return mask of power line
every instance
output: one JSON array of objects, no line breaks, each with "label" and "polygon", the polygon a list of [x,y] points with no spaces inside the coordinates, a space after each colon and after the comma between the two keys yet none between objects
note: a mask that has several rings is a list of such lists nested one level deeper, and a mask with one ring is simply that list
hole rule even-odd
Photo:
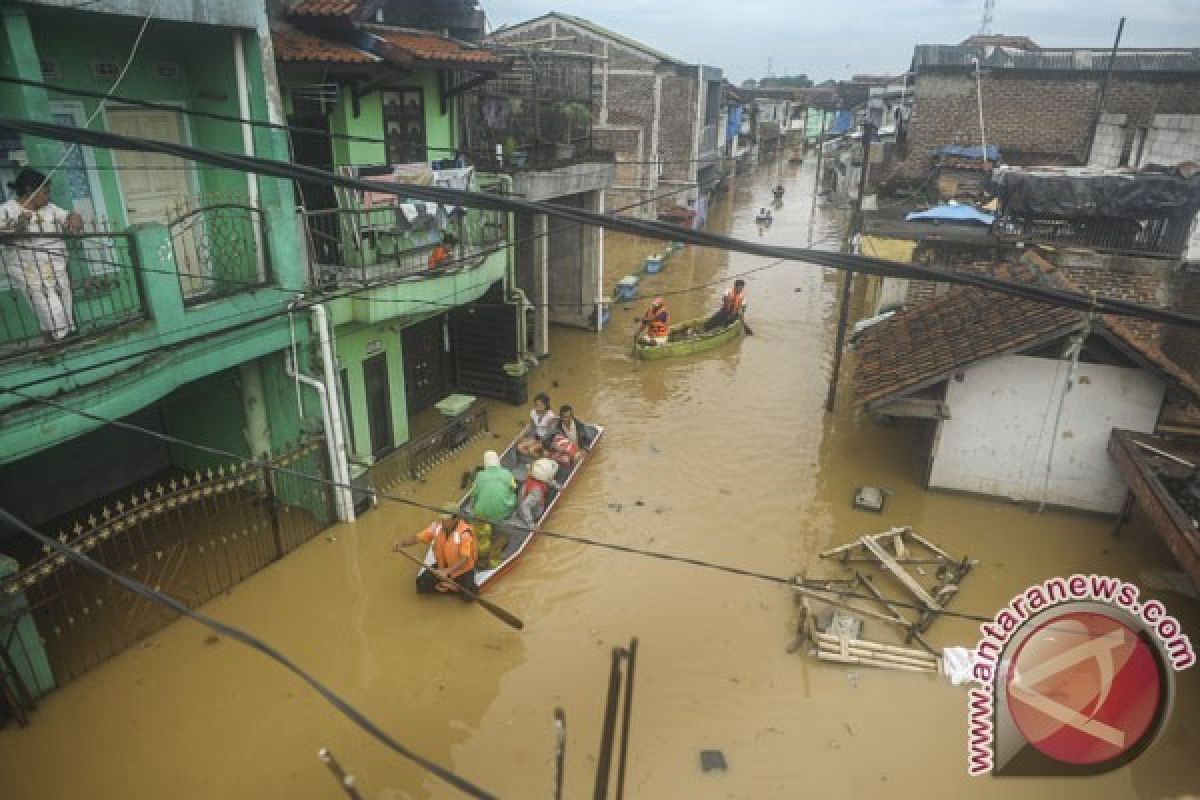
[{"label": "power line", "polygon": [[192,609],[175,598],[115,571],[77,550],[36,530],[1,507],[0,520],[38,541],[45,547],[56,552],[61,556],[111,580],[130,592],[201,624],[268,657],[302,680],[338,711],[359,728],[391,750],[471,797],[487,800],[494,800],[495,796],[464,778],[413,751],[394,738],[359,710],[274,647],[242,629]]},{"label": "power line", "polygon": [[229,166],[262,175],[315,182],[437,202],[491,210],[541,214],[596,227],[662,240],[675,241],[750,254],[812,263],[818,265],[887,277],[918,278],[973,286],[1080,311],[1137,317],[1163,323],[1200,327],[1200,317],[1168,309],[1156,308],[1113,298],[1012,281],[978,273],[948,272],[918,264],[900,264],[876,258],[761,244],[724,235],[686,229],[677,226],[598,213],[547,203],[498,197],[482,193],[436,187],[406,185],[400,186],[337,175],[314,168],[257,157],[231,154],[169,143],[6,117],[0,119],[0,124],[22,133],[103,148],[162,153],[211,164]]},{"label": "power line", "polygon": [[[103,103],[110,100],[127,105],[188,115],[296,134],[355,142],[385,145],[389,142],[384,138],[334,132],[324,129],[306,127],[240,117],[235,115],[189,108],[132,97],[62,86],[42,81],[0,75],[0,82],[43,89],[49,92],[70,96],[98,99]],[[617,165],[627,164],[634,165],[708,163],[737,160],[719,156],[711,159],[642,160],[614,161]],[[486,154],[484,150],[475,150],[459,147],[440,147],[424,145],[420,148],[429,151]]]},{"label": "power line", "polygon": [[[599,548],[683,564],[781,585],[797,585],[794,579],[677,555],[603,541],[568,533],[536,528],[536,533],[551,538]],[[0,387],[0,392],[12,393],[39,404],[47,406],[97,422],[148,436],[155,439],[238,461],[244,461],[245,457],[237,453],[146,428],[127,421],[104,417],[90,412],[72,408],[56,401],[32,396],[16,390]],[[280,473],[335,488],[347,488],[362,492],[361,487],[355,487],[295,469],[264,464],[269,468]],[[379,498],[433,513],[442,513],[442,507],[372,489],[372,494]],[[976,621],[990,621],[991,618],[945,610],[938,613]],[[901,601],[889,601],[896,607],[920,610],[927,610],[921,606]],[[874,599],[869,596],[838,589],[838,595],[864,599]],[[483,523],[489,521],[469,513],[462,513],[470,521]]]},{"label": "power line", "polygon": [[[210,339],[292,313],[292,302],[286,307],[264,315],[257,309],[213,318],[205,322],[174,329],[173,334],[192,329],[209,328],[215,323],[255,315],[254,319],[247,320],[227,329],[218,331],[207,330],[199,335],[127,354],[102,362],[93,362],[86,366],[56,373],[45,378],[27,382],[13,387],[20,389],[55,381],[140,357],[178,349],[195,342]],[[337,292],[319,296],[314,302],[325,302],[342,297],[359,297],[361,293],[402,283],[413,275],[401,275],[366,287],[353,287]],[[506,241],[491,248],[449,260],[446,264],[457,264],[495,253],[510,247],[548,237],[550,232],[530,236],[512,242]],[[442,308],[511,306],[515,304],[453,303],[440,304],[437,300],[421,301],[407,299],[365,298],[374,302],[407,303],[438,306]],[[668,191],[647,199],[615,209],[614,213],[655,202],[659,199],[686,191],[685,187]],[[278,290],[288,293],[293,300],[307,292],[272,285],[254,284],[251,288],[262,290]],[[122,348],[120,344],[89,348],[89,355]],[[142,267],[145,271],[166,273],[170,271]],[[556,304],[537,305],[529,304],[533,308],[552,307]],[[579,304],[563,304],[564,307],[575,307]],[[25,354],[13,355],[14,360]],[[0,367],[5,363],[0,358]],[[709,287],[701,286],[694,290]]]}]

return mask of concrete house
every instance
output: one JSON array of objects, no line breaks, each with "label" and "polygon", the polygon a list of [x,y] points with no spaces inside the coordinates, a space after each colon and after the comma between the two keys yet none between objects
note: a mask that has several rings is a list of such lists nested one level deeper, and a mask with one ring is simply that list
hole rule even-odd
[{"label": "concrete house", "polygon": [[[309,317],[289,320],[288,307],[309,281],[291,185],[287,181],[192,164],[168,156],[62,144],[9,129],[0,139],[0,187],[25,165],[49,173],[52,202],[83,217],[83,230],[41,230],[41,239],[10,235],[0,246],[0,369],[0,405],[0,494],[11,513],[121,572],[133,574],[196,606],[296,547],[338,516],[350,514],[347,496],[279,473],[285,465],[323,478],[337,475],[317,395],[293,379],[293,343],[308,369]],[[10,117],[287,160],[285,133],[251,124],[282,121],[267,16],[262,3],[152,3],[106,0],[94,3],[24,2],[0,6],[0,72],[31,83],[0,86],[0,108]],[[64,683],[170,620],[171,616],[132,610],[126,597],[72,564],[45,555],[37,541],[0,528],[0,641],[34,695]],[[66,253],[64,278],[56,285],[61,331],[37,313],[35,293],[52,289],[14,283],[12,268],[49,240]],[[104,107],[75,89],[108,94],[122,71],[125,78]],[[135,45],[146,13],[152,14],[145,36]]]},{"label": "concrete house", "polygon": [[629,207],[624,213],[653,217],[656,211],[675,206],[690,210],[696,225],[704,221],[710,194],[720,180],[718,138],[723,76],[719,68],[688,63],[583,18],[554,12],[495,31],[492,38],[507,45],[535,47],[591,56],[597,63],[592,103],[592,128],[597,147],[616,154],[617,170],[614,186],[606,193],[606,211]]},{"label": "concrete house", "polygon": [[[327,310],[333,326],[345,448],[353,475],[383,488],[413,473],[482,428],[483,417],[467,415],[452,432],[434,405],[454,392],[524,401],[525,379],[505,372],[504,365],[519,362],[522,335],[518,305],[505,288],[512,285],[509,253],[510,215],[409,200],[388,194],[342,190],[300,183],[296,195],[317,285],[328,295]],[[418,184],[503,193],[512,191],[512,177],[485,173],[473,167],[462,150],[462,105],[465,92],[509,69],[509,59],[484,47],[431,30],[379,24],[375,19],[407,19],[416,3],[302,1],[278,9],[271,23],[274,52],[289,123],[317,132],[292,135],[293,157],[300,163],[396,185]],[[440,11],[470,23],[473,3],[442,4]],[[441,241],[452,241],[447,262],[434,268],[430,256]]]},{"label": "concrete house", "polygon": [[[980,133],[974,60],[978,60],[981,72],[982,104],[987,143],[998,147],[1007,164],[1082,164],[1087,163],[1111,48],[1044,48],[1022,37],[1005,37],[1001,44],[973,38],[957,45],[917,45],[911,65],[915,97],[908,137],[908,157],[899,163],[900,174],[912,180],[926,176],[934,149],[946,145],[980,145]],[[1111,84],[1104,98],[1104,111],[1125,116],[1122,124],[1135,128],[1149,126],[1156,115],[1196,114],[1200,109],[1200,48],[1147,49],[1120,48],[1113,67]]]},{"label": "concrete house", "polygon": [[[1186,410],[1200,394],[1200,384],[1189,369],[1164,352],[1162,325],[1109,317],[1096,317],[1019,298],[995,295],[976,288],[956,286],[942,294],[909,306],[865,330],[854,344],[859,354],[854,379],[856,402],[865,410],[884,417],[913,420],[929,437],[929,458],[925,481],[929,487],[993,495],[1023,502],[1115,513],[1123,506],[1124,482],[1106,450],[1114,428],[1150,434],[1160,422]],[[1003,276],[1085,292],[1096,291],[1152,304],[1165,304],[1169,289],[1162,271],[1150,265],[1118,261],[1104,266],[1063,258],[1056,264],[1031,251],[1020,264],[986,268]]]}]

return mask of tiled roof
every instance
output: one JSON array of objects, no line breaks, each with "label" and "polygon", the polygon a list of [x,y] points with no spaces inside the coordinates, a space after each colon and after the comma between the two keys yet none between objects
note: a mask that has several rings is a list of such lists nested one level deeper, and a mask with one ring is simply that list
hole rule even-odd
[{"label": "tiled roof", "polygon": [[439,64],[466,64],[476,66],[503,66],[509,64],[506,58],[492,51],[474,47],[440,35],[395,30],[376,26],[368,26],[367,30],[390,45],[410,55],[415,61]]},{"label": "tiled roof", "polygon": [[956,286],[926,302],[905,308],[894,316],[867,329],[857,340],[858,358],[853,380],[857,404],[865,405],[887,399],[937,383],[964,366],[988,357],[1022,349],[1057,334],[1069,332],[1082,326],[1083,318],[1079,312],[971,287]]},{"label": "tiled roof", "polygon": [[355,14],[363,4],[363,0],[304,0],[288,11],[291,16],[347,16]]},{"label": "tiled roof", "polygon": [[287,31],[277,30],[272,32],[272,38],[276,59],[281,62],[359,63],[374,63],[380,61],[378,57],[343,43],[329,41],[296,31]]},{"label": "tiled roof", "polygon": [[[1039,341],[1083,327],[1084,317],[1080,312],[975,288],[956,286],[939,296],[909,306],[892,317],[867,329],[857,340],[858,359],[853,379],[857,405],[869,405],[935,384],[965,366],[991,356],[1021,350]],[[1058,267],[1031,250],[1026,252],[1024,264],[995,266],[986,270],[1000,277],[1050,285],[1078,292],[1091,292],[1148,305],[1161,305],[1164,291],[1163,278],[1151,273],[1096,267]],[[1122,342],[1154,368],[1200,400],[1200,381],[1162,350],[1162,324],[1133,318],[1102,314],[1100,321],[1104,329]],[[979,271],[980,265],[967,265],[964,270]]]},{"label": "tiled roof", "polygon": [[[1105,296],[1152,306],[1163,306],[1166,293],[1165,280],[1156,273],[1088,267],[1072,267],[1058,268],[1031,250],[1026,256],[1035,267],[1050,273],[1052,282],[1063,288],[1087,293],[1096,292]],[[1200,381],[1188,370],[1173,360],[1162,348],[1164,324],[1136,318],[1104,314],[1101,319],[1105,328],[1151,364],[1194,396],[1200,399]]]}]

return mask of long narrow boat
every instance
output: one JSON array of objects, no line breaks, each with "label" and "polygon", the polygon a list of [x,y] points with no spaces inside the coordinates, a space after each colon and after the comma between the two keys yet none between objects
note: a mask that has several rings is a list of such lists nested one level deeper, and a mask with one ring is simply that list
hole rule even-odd
[{"label": "long narrow boat", "polygon": [[[502,575],[511,569],[531,544],[536,534],[588,460],[604,435],[605,427],[597,425],[586,425],[587,430],[593,434],[590,446],[585,450],[581,450],[583,457],[572,466],[560,466],[556,480],[560,487],[551,490],[549,499],[541,516],[530,531],[509,519],[510,526],[503,523],[493,524],[493,538],[501,531],[509,536],[504,551],[496,558],[491,560],[488,566],[478,565],[476,569],[476,584],[481,592]],[[519,485],[525,480],[531,463],[515,450],[518,442],[533,435],[531,426],[527,426],[508,446],[501,455],[501,465],[511,472]],[[471,506],[469,493],[458,502],[460,510],[469,514]],[[436,560],[431,545],[424,560],[427,567],[436,565]]]},{"label": "long narrow boat", "polygon": [[707,318],[696,318],[671,326],[667,344],[658,345],[648,345],[638,342],[635,347],[636,356],[645,360],[654,360],[688,355],[717,348],[741,336],[745,327],[740,318],[728,326],[709,332],[703,330]]}]

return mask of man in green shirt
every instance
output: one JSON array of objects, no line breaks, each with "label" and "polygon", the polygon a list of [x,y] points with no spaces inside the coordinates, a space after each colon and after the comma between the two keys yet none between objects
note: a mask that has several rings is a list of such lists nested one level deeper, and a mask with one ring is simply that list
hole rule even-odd
[{"label": "man in green shirt", "polygon": [[476,477],[471,493],[473,503],[472,513],[476,516],[492,522],[501,522],[511,516],[516,506],[516,497],[517,483],[511,472],[502,466],[498,454],[490,450],[484,454],[484,469],[480,471]]}]

